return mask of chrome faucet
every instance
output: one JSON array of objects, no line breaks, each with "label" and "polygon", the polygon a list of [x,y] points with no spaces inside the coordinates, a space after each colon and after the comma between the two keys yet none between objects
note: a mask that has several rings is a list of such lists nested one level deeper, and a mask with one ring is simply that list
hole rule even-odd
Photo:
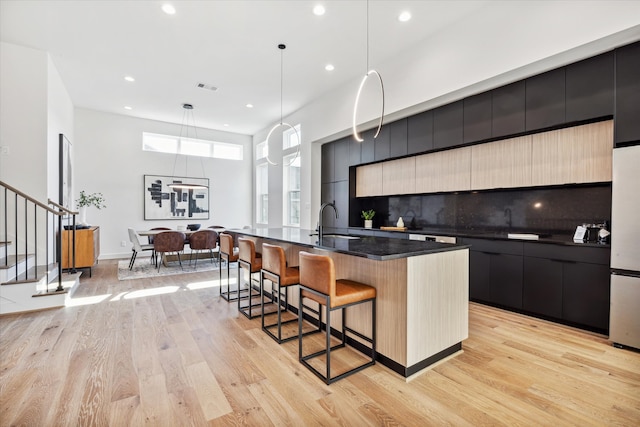
[{"label": "chrome faucet", "polygon": [[328,206],[331,206],[334,210],[335,211],[336,219],[338,219],[339,215],[337,209],[337,208],[334,203],[323,203],[319,211],[318,232],[319,242],[322,242],[323,234],[323,213],[324,209]]}]

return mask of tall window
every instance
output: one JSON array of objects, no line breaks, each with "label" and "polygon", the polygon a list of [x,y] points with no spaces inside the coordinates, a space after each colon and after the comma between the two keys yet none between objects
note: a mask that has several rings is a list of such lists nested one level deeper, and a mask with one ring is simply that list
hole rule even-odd
[{"label": "tall window", "polygon": [[295,126],[297,133],[290,129],[283,133],[283,225],[300,227],[300,174],[301,156],[296,154],[297,146],[300,144],[301,132],[299,124]]},{"label": "tall window", "polygon": [[256,222],[262,224],[268,224],[268,165],[265,161],[256,166]]},{"label": "tall window", "polygon": [[205,157],[233,160],[243,160],[243,145],[197,139],[143,132],[143,151],[149,151]]}]

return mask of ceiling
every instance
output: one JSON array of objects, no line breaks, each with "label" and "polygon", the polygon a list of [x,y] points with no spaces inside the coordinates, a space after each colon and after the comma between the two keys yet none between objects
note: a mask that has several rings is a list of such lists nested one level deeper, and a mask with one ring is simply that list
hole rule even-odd
[{"label": "ceiling", "polygon": [[[276,123],[281,115],[281,58],[283,67],[282,114],[286,116],[332,90],[364,74],[369,66],[388,61],[446,27],[467,18],[493,1],[370,1],[367,22],[367,1],[297,1],[239,1],[96,1],[25,1],[1,0],[0,5],[0,40],[49,52],[75,106],[107,112],[181,124],[183,116],[182,103],[193,103],[196,124],[200,127],[251,135]],[[160,8],[165,3],[173,3],[177,12],[168,16]],[[326,7],[324,16],[314,16],[312,9],[318,2]],[[413,17],[407,22],[399,22],[398,15],[406,9]],[[216,92],[197,88],[198,82],[217,87]],[[330,63],[336,67],[329,73],[323,68]],[[276,46],[285,43],[287,47],[282,53]],[[134,76],[135,82],[124,81],[125,76]]]}]

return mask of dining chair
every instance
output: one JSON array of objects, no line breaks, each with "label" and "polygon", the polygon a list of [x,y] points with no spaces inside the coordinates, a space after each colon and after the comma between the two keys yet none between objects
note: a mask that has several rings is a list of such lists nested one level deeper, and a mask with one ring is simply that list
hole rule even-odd
[{"label": "dining chair", "polygon": [[156,254],[160,254],[160,262],[158,262],[158,255],[156,255],[156,263],[159,271],[161,265],[167,253],[176,253],[180,264],[182,270],[181,253],[184,249],[185,239],[186,238],[185,233],[177,231],[163,231],[155,236],[154,241],[154,249]]},{"label": "dining chair", "polygon": [[129,268],[131,271],[133,267],[138,254],[139,253],[147,250],[152,251],[152,255],[151,262],[153,262],[154,258],[154,246],[150,244],[146,244],[144,245],[140,244],[137,232],[132,228],[128,228],[128,232],[130,240],[133,246],[132,249],[133,252],[129,264]]},{"label": "dining chair", "polygon": [[[149,229],[152,231],[158,231],[162,230],[167,231],[171,230],[171,228],[165,227],[156,227]],[[153,235],[149,235],[148,237],[147,235],[148,241],[148,243],[152,245],[154,244],[154,237]],[[155,250],[154,250],[152,254],[152,260],[155,260],[156,255]]]},{"label": "dining chair", "polygon": [[198,254],[202,251],[208,250],[210,254],[212,264],[215,258],[213,251],[218,247],[218,234],[215,230],[209,229],[205,229],[194,232],[189,238],[189,245],[191,250],[190,263],[194,253],[196,254],[195,265],[195,269],[197,266]]}]

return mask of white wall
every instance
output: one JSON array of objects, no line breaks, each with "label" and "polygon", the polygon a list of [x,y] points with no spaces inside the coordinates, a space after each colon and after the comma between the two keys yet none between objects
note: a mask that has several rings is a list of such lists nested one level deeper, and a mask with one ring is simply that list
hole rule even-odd
[{"label": "white wall", "polygon": [[[180,125],[76,108],[75,113],[74,166],[75,198],[82,189],[90,193],[101,192],[105,196],[107,209],[88,208],[87,219],[90,224],[101,226],[101,259],[129,257],[132,252],[126,228],[147,229],[158,226],[169,226],[173,228],[195,222],[191,220],[144,221],[143,176],[147,174],[156,175],[172,175],[176,156],[167,154],[142,151],[142,132],[148,132],[180,136]],[[203,226],[220,225],[231,228],[238,228],[252,223],[252,160],[251,137],[243,135],[197,128],[198,138],[244,145],[244,161],[213,159],[203,159],[205,175],[210,181],[210,219],[199,221]],[[189,160],[189,176],[202,177],[202,168],[199,161]],[[184,156],[179,156],[178,165],[184,168]],[[127,241],[127,247],[121,247],[121,241]],[[176,174],[183,175],[183,170],[176,169]]]},{"label": "white wall", "polygon": [[[385,123],[429,109],[598,54],[640,39],[640,2],[610,1],[577,2],[573,1],[533,2],[496,2],[415,46],[405,46],[391,62],[370,65],[381,73],[385,86]],[[301,228],[315,228],[320,201],[320,149],[311,146],[334,140],[350,133],[353,106],[360,79],[349,82],[284,118],[285,123],[301,124],[303,134],[302,207]],[[359,128],[366,129],[377,125],[380,108],[376,95],[365,95],[358,109]],[[275,171],[269,175],[269,188],[281,192],[282,177]],[[254,134],[254,144],[262,142],[269,129]],[[364,90],[377,91],[376,86],[367,84]],[[269,210],[279,208],[272,205],[272,194],[269,198]]]}]

